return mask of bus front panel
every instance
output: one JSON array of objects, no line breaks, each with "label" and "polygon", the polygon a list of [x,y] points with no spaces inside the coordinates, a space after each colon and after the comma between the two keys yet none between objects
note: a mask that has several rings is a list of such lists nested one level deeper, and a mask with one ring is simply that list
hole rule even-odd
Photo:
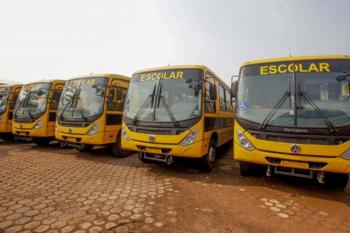
[{"label": "bus front panel", "polygon": [[237,90],[237,112],[234,133],[234,159],[244,162],[291,168],[339,173],[350,173],[350,107],[349,76],[343,75],[350,66],[350,59],[339,59],[335,60],[323,59],[321,60],[309,60],[249,65],[242,67]]}]

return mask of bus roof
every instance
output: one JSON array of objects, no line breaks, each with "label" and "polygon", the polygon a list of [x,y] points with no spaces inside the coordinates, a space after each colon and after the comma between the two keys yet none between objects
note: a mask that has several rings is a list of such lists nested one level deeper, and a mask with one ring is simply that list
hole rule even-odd
[{"label": "bus roof", "polygon": [[213,71],[211,69],[204,65],[172,65],[170,66],[156,67],[139,70],[133,73],[136,74],[146,72],[156,71],[163,70],[183,69],[197,69],[206,70],[210,71],[213,75],[215,75],[220,82],[224,84],[228,87],[226,83]]},{"label": "bus roof", "polygon": [[25,85],[35,84],[40,83],[65,83],[66,81],[67,80],[53,79],[51,80],[43,80],[31,82],[24,84]]},{"label": "bus roof", "polygon": [[128,81],[131,79],[128,77],[123,75],[110,73],[104,73],[100,74],[93,74],[81,76],[70,79],[68,80],[81,79],[87,78],[100,77],[117,78],[123,80]]},{"label": "bus roof", "polygon": [[22,84],[4,84],[0,85],[0,87],[7,87],[7,86],[16,88],[17,87],[21,87],[24,85]]},{"label": "bus roof", "polygon": [[268,63],[281,62],[297,61],[314,60],[333,59],[350,59],[350,55],[317,55],[313,56],[309,56],[283,57],[274,58],[266,59],[254,60],[248,61],[242,64],[241,67],[249,65],[260,64]]}]

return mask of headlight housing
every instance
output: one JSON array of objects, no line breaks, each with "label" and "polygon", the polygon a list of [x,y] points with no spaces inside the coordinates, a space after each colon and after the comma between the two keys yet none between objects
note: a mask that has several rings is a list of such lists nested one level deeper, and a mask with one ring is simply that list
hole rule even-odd
[{"label": "headlight housing", "polygon": [[125,125],[122,129],[122,135],[125,140],[128,141],[130,140],[130,138],[127,132],[126,133],[126,129]]},{"label": "headlight housing", "polygon": [[181,141],[180,145],[185,146],[186,146],[190,145],[194,143],[196,139],[198,134],[198,130],[196,129],[192,131]]},{"label": "headlight housing", "polygon": [[89,130],[87,134],[90,135],[96,134],[98,132],[98,128],[99,128],[98,124],[93,124],[93,125]]},{"label": "headlight housing", "polygon": [[255,149],[255,148],[252,144],[240,130],[238,130],[237,133],[237,137],[239,145],[245,149],[249,151],[251,151]]},{"label": "headlight housing", "polygon": [[42,126],[42,121],[40,120],[35,124],[34,129],[40,129]]},{"label": "headlight housing", "polygon": [[345,151],[340,157],[346,160],[350,160],[350,149],[349,149]]}]

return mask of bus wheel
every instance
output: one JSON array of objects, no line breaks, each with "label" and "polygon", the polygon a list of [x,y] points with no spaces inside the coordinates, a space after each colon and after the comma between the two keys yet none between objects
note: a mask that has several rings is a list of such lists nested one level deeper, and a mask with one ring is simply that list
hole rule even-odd
[{"label": "bus wheel", "polygon": [[144,156],[145,153],[140,152],[138,155],[139,159],[142,163],[151,163],[151,160],[146,159]]},{"label": "bus wheel", "polygon": [[202,162],[202,165],[201,170],[205,172],[209,172],[213,169],[216,158],[216,149],[214,145],[211,141],[209,150],[207,154],[201,158]]},{"label": "bus wheel", "polygon": [[255,164],[253,164],[245,162],[241,162],[239,163],[240,169],[240,174],[242,177],[249,176],[254,176],[256,174],[255,167],[256,167]]},{"label": "bus wheel", "polygon": [[4,134],[6,135],[2,135],[0,138],[1,139],[5,141],[14,141],[15,138],[13,134]]},{"label": "bus wheel", "polygon": [[89,152],[93,149],[93,145],[81,144],[83,145],[81,145],[76,149],[80,152]]},{"label": "bus wheel", "polygon": [[111,144],[110,148],[111,150],[111,154],[115,157],[122,158],[120,157],[125,157],[127,155],[127,151],[123,150],[121,147],[121,137],[120,134],[117,138],[117,142],[112,144]]},{"label": "bus wheel", "polygon": [[46,146],[50,143],[51,139],[49,138],[33,138],[33,142],[39,146]]},{"label": "bus wheel", "polygon": [[344,189],[347,185],[349,177],[349,175],[348,174],[332,173],[324,173],[324,185],[327,187],[334,189]]}]

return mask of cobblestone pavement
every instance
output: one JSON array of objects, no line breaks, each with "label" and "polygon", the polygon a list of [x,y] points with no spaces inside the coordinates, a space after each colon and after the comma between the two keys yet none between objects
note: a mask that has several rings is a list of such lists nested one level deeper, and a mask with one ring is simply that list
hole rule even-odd
[{"label": "cobblestone pavement", "polygon": [[171,197],[174,193],[171,181],[163,177],[147,175],[147,169],[138,160],[133,157],[118,159],[107,156],[99,156],[98,152],[89,155],[77,153],[74,149],[60,150],[56,147],[40,148],[30,145],[6,145],[2,143],[0,151],[0,229],[6,229],[6,232],[86,232],[133,232],[154,231],[167,223],[162,219],[157,219],[154,209],[158,199]]},{"label": "cobblestone pavement", "polygon": [[308,180],[284,177],[255,177],[245,178],[239,177],[237,163],[232,160],[231,150],[219,152],[223,155],[219,160],[214,171],[210,173],[200,173],[192,161],[183,161],[171,166],[155,164],[142,164],[134,155],[124,158],[114,158],[101,148],[89,154],[80,153],[73,149],[59,149],[55,144],[45,148],[29,144],[20,144],[0,142],[0,228],[8,232],[161,232],[304,232],[350,232],[349,186],[345,191],[328,190]]}]

